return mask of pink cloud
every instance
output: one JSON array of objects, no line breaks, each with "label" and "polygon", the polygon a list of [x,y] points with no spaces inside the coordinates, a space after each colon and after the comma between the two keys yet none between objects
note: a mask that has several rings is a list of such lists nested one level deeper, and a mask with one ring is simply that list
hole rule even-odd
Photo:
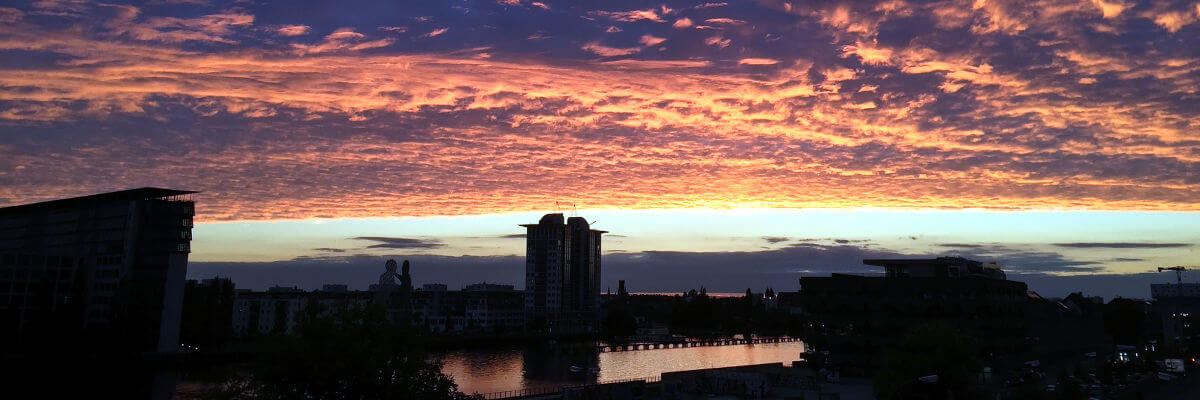
[{"label": "pink cloud", "polygon": [[658,45],[666,41],[667,39],[647,34],[642,36],[639,40],[639,43],[646,47],[650,47]]},{"label": "pink cloud", "polygon": [[647,20],[645,21],[663,22],[658,10],[654,9],[649,9],[645,10],[638,10],[614,12],[608,11],[589,11],[589,15],[601,16],[622,22],[633,22]]},{"label": "pink cloud", "polygon": [[448,31],[448,28],[439,28],[422,35],[422,37],[428,37],[430,38],[438,36],[443,34]]},{"label": "pink cloud", "polygon": [[305,34],[310,31],[310,27],[305,25],[288,25],[275,29],[277,33],[282,36],[297,36]]},{"label": "pink cloud", "polygon": [[776,65],[779,61],[774,59],[766,58],[744,58],[739,60],[738,64],[743,65]]},{"label": "pink cloud", "polygon": [[636,47],[630,48],[617,48],[604,46],[594,41],[585,44],[581,49],[605,57],[621,56],[633,54],[639,52],[640,48]]}]

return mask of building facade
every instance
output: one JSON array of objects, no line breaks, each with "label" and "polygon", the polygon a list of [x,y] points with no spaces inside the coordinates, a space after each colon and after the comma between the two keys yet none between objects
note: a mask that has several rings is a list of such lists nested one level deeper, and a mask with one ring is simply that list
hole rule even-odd
[{"label": "building facade", "polygon": [[1177,283],[1150,284],[1151,294],[1154,300],[1151,304],[1150,310],[1161,324],[1162,338],[1164,344],[1174,343],[1187,337],[1200,333],[1200,326],[1193,325],[1200,322],[1200,283]]},{"label": "building facade", "polygon": [[482,283],[468,285],[460,291],[448,290],[447,285],[432,283],[413,290],[407,260],[401,273],[396,272],[396,262],[389,260],[378,283],[370,285],[369,291],[354,291],[341,284],[326,284],[320,291],[306,292],[294,287],[273,287],[264,292],[239,291],[234,302],[233,330],[238,337],[292,333],[312,304],[320,305],[320,313],[327,314],[338,310],[371,305],[381,307],[390,321],[394,323],[410,322],[434,332],[461,334],[491,334],[522,331],[524,324],[523,292],[515,290],[513,286]]},{"label": "building facade", "polygon": [[802,277],[799,299],[787,298],[788,302],[796,302],[810,321],[805,338],[823,362],[849,376],[870,376],[881,366],[883,350],[898,348],[911,328],[942,320],[980,338],[979,348],[986,354],[996,355],[988,360],[993,368],[1015,368],[1030,360],[1049,362],[1081,355],[1088,352],[1104,352],[1112,346],[1105,338],[1099,309],[1076,297],[1066,304],[1046,300],[1029,291],[1024,283],[1003,279],[1003,272],[989,271],[985,264],[957,257],[934,259],[902,260],[864,260],[867,264],[884,267],[887,272],[884,277],[835,274],[829,277]]},{"label": "building facade", "polygon": [[1174,297],[1200,298],[1200,283],[1165,283],[1161,284],[1151,284],[1150,287],[1152,297],[1156,299]]},{"label": "building facade", "polygon": [[274,286],[264,292],[238,291],[235,297],[232,321],[234,334],[239,337],[260,336],[275,334],[291,334],[311,306],[318,305],[322,314],[327,315],[338,310],[345,310],[357,307],[364,307],[373,301],[373,295],[369,292],[345,290],[344,285],[325,285],[322,290],[306,292],[296,287]]},{"label": "building facade", "polygon": [[0,328],[5,346],[18,346],[40,338],[68,335],[104,341],[124,351],[164,353],[177,351],[184,287],[195,205],[189,195],[196,192],[153,188],[142,188],[4,208],[0,208]]},{"label": "building facade", "polygon": [[544,329],[551,332],[591,331],[598,328],[600,299],[601,261],[601,237],[604,231],[590,229],[589,223],[582,217],[572,217],[565,220],[563,214],[544,215],[537,224],[521,225],[527,229],[525,309],[526,319],[532,329]]}]

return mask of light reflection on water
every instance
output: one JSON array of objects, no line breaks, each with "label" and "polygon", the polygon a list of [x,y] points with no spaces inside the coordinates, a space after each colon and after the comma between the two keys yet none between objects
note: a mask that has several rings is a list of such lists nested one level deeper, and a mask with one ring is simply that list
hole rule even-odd
[{"label": "light reflection on water", "polygon": [[[804,347],[801,342],[681,348],[598,353],[585,346],[552,345],[503,347],[491,349],[473,349],[449,351],[438,356],[443,363],[443,372],[454,378],[460,390],[466,393],[486,393],[578,383],[656,377],[665,372],[779,362],[788,363],[799,359]],[[582,372],[570,372],[571,365],[581,367]],[[598,373],[587,373],[588,368],[599,367]]]}]

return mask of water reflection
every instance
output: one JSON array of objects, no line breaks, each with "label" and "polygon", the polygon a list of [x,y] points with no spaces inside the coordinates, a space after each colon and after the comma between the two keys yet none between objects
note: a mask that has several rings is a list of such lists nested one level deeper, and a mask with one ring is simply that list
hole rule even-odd
[{"label": "water reflection", "polygon": [[542,344],[534,346],[523,347],[521,363],[525,379],[537,381],[584,383],[595,381],[595,376],[600,364],[600,352],[592,345],[587,344],[573,345],[563,345]]},{"label": "water reflection", "polygon": [[798,359],[805,348],[801,342],[783,343],[683,348],[601,353],[589,345],[544,344],[528,346],[516,346],[487,349],[456,350],[443,353],[438,357],[443,363],[443,372],[453,377],[464,393],[485,393],[543,387],[559,386],[564,384],[655,377],[664,372],[778,362],[790,362]]}]

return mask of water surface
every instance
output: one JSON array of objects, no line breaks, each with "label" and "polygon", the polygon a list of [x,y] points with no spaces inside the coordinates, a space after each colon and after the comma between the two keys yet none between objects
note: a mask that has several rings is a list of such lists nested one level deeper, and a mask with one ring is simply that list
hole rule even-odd
[{"label": "water surface", "polygon": [[[438,359],[443,362],[443,372],[453,377],[462,392],[469,393],[485,393],[607,381],[644,378],[656,378],[664,372],[768,363],[788,363],[799,359],[804,347],[802,342],[681,348],[601,353],[591,350],[591,346],[552,345],[500,347],[491,349],[454,350],[439,354]],[[572,373],[571,366],[577,366],[581,371]],[[597,367],[595,372],[587,371]]]}]

